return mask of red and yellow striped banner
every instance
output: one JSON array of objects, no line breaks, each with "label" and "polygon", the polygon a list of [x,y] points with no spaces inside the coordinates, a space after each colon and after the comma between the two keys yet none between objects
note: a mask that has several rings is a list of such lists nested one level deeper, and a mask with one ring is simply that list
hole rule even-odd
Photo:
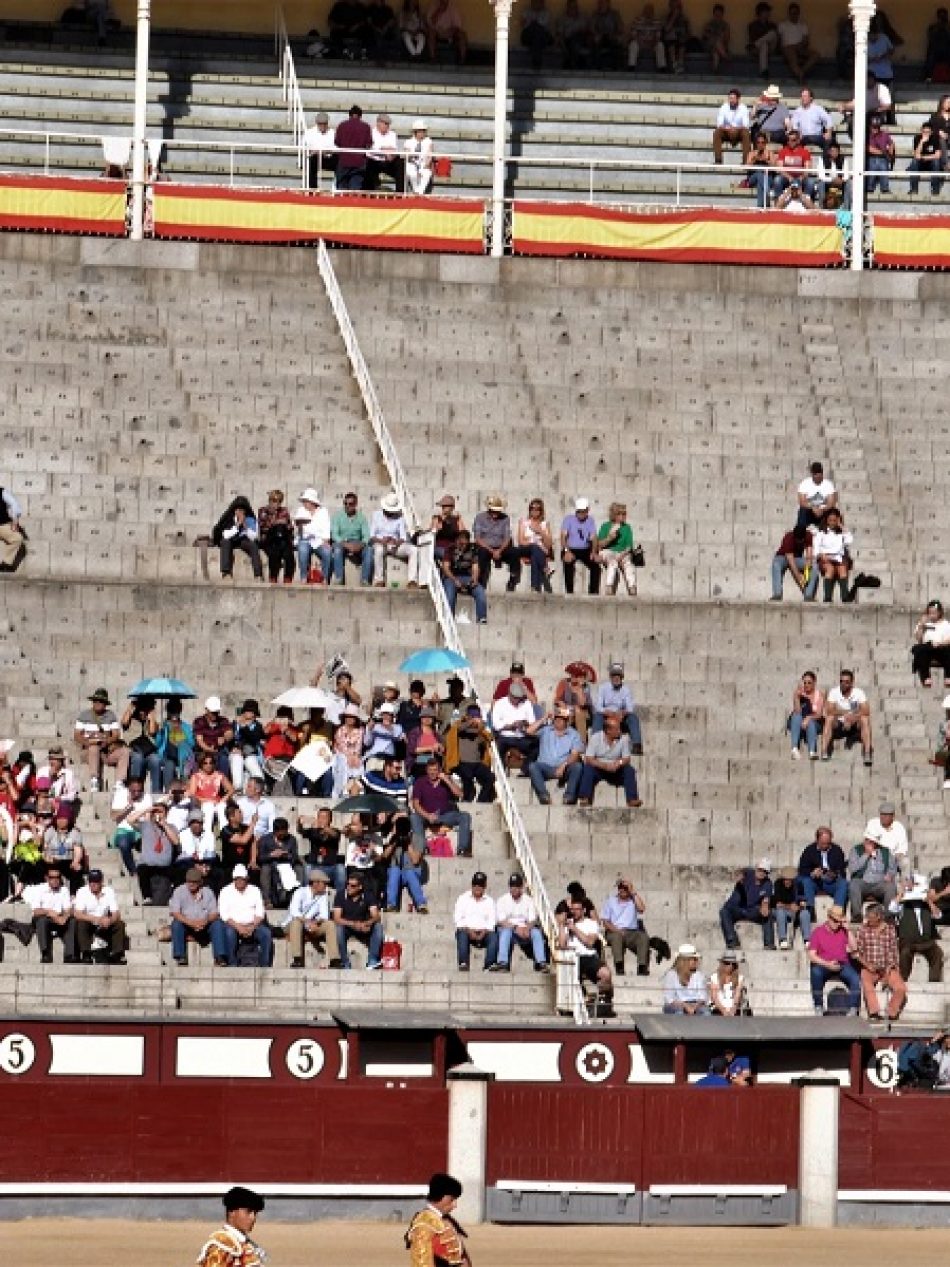
[{"label": "red and yellow striped banner", "polygon": [[699,209],[651,213],[621,211],[590,204],[546,204],[514,202],[512,242],[514,254],[563,257],[576,256],[681,262],[757,264],[800,266],[828,266],[842,263],[843,236],[833,214],[817,212],[801,215],[782,212],[730,211]]},{"label": "red and yellow striped banner", "polygon": [[64,177],[33,177],[0,175],[0,229],[24,230],[125,236],[126,186],[124,182],[104,179],[76,179]]},{"label": "red and yellow striped banner", "polygon": [[873,239],[874,265],[884,267],[935,268],[950,269],[950,217],[945,215],[913,216],[875,215],[873,219]]},{"label": "red and yellow striped banner", "polygon": [[323,239],[335,243],[391,249],[482,253],[485,211],[484,202],[476,200],[342,194],[335,196],[157,183],[154,188],[154,230],[157,237],[256,243],[304,243]]}]

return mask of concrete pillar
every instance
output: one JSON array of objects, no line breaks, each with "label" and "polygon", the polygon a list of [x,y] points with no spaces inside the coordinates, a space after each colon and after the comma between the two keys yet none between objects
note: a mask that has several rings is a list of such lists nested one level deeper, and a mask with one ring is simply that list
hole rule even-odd
[{"label": "concrete pillar", "polygon": [[863,271],[863,253],[864,221],[866,205],[864,171],[866,164],[866,111],[864,107],[867,89],[868,47],[869,23],[876,10],[876,0],[850,0],[849,11],[853,21],[855,45],[852,181],[852,250],[851,267],[853,271]]},{"label": "concrete pillar", "polygon": [[145,187],[147,166],[146,120],[147,114],[147,97],[149,70],[150,16],[150,0],[139,0],[137,10],[136,66],[134,96],[132,171],[131,240],[142,241],[144,234]]},{"label": "concrete pillar", "polygon": [[459,1180],[464,1190],[457,1209],[458,1218],[463,1225],[484,1222],[486,1214],[486,1173],[489,1083],[494,1080],[494,1075],[469,1063],[457,1067],[448,1073],[449,1106],[448,1147],[447,1170]]},{"label": "concrete pillar", "polygon": [[834,1227],[837,1219],[839,1108],[840,1086],[837,1080],[816,1071],[814,1075],[796,1080],[800,1090],[799,1204],[801,1225],[812,1227]]},{"label": "concrete pillar", "polygon": [[495,52],[493,158],[491,256],[500,258],[504,253],[504,232],[505,210],[504,205],[509,39],[510,22],[513,0],[493,0],[496,21]]}]

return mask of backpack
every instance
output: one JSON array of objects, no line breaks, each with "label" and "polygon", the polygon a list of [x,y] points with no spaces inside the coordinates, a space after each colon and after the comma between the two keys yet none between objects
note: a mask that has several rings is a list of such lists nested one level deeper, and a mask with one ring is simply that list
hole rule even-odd
[{"label": "backpack", "polygon": [[911,1040],[902,1044],[898,1051],[896,1086],[931,1090],[935,1087],[939,1071],[939,1065],[930,1044],[919,1040]]}]

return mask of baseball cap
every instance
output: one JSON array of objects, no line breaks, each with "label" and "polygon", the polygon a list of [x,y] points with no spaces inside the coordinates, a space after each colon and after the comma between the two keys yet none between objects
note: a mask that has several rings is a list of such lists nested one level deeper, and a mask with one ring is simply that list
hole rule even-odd
[{"label": "baseball cap", "polygon": [[221,699],[217,695],[212,695],[207,698],[205,702],[205,710],[213,712],[221,712]]},{"label": "baseball cap", "polygon": [[105,878],[101,869],[91,869],[88,874],[88,880],[92,882],[96,881],[100,882]]},{"label": "baseball cap", "polygon": [[380,714],[395,715],[396,710],[393,704],[388,702],[384,702],[379,709]]},{"label": "baseball cap", "polygon": [[876,843],[880,843],[883,836],[883,832],[880,824],[871,819],[867,824],[864,833],[864,839],[869,839]]},{"label": "baseball cap", "polygon": [[482,871],[478,871],[473,874],[471,883],[472,885],[485,886],[487,885],[487,875]]},{"label": "baseball cap", "polygon": [[377,117],[377,122],[384,122],[391,125],[391,119],[388,113],[380,113]]},{"label": "baseball cap", "polygon": [[329,118],[327,112],[323,111],[317,111],[315,118],[316,123],[329,123]]},{"label": "baseball cap", "polygon": [[618,662],[612,662],[609,667],[609,675],[617,675],[615,674],[623,675],[624,671],[624,667],[622,663]]},{"label": "baseball cap", "polygon": [[189,812],[187,820],[188,823],[196,822],[203,823],[203,813],[199,810],[193,810]]},{"label": "baseball cap", "polygon": [[719,962],[729,964],[738,964],[739,960],[737,953],[732,950],[725,950],[719,957]]},{"label": "baseball cap", "polygon": [[525,669],[524,664],[521,660],[513,660],[510,666],[510,672],[520,673],[524,673]]},{"label": "baseball cap", "polygon": [[524,882],[524,879],[522,875],[518,873],[512,873],[509,877],[508,882],[509,886],[523,886]]},{"label": "baseball cap", "polygon": [[232,870],[232,878],[247,878],[249,873],[247,867],[241,863],[237,863]]},{"label": "baseball cap", "polygon": [[325,883],[329,883],[329,878],[325,871],[318,868],[312,868],[308,874],[308,880],[311,881],[315,880],[322,881]]},{"label": "baseball cap", "polygon": [[585,497],[580,497],[575,500],[575,510],[579,511],[582,510],[589,510],[590,506],[589,500]]},{"label": "baseball cap", "polygon": [[888,801],[880,803],[879,810],[879,814],[890,814],[892,815],[896,813],[896,809],[894,803]]}]

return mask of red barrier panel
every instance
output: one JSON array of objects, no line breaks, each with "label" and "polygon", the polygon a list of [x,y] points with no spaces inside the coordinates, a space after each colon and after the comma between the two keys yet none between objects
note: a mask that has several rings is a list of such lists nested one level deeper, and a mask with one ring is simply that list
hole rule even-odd
[{"label": "red barrier panel", "polygon": [[907,1093],[897,1096],[886,1093],[862,1095],[842,1090],[839,1120],[839,1186],[843,1189],[857,1189],[950,1191],[950,1154],[941,1146],[950,1129],[950,1100],[943,1096],[927,1093]]}]

